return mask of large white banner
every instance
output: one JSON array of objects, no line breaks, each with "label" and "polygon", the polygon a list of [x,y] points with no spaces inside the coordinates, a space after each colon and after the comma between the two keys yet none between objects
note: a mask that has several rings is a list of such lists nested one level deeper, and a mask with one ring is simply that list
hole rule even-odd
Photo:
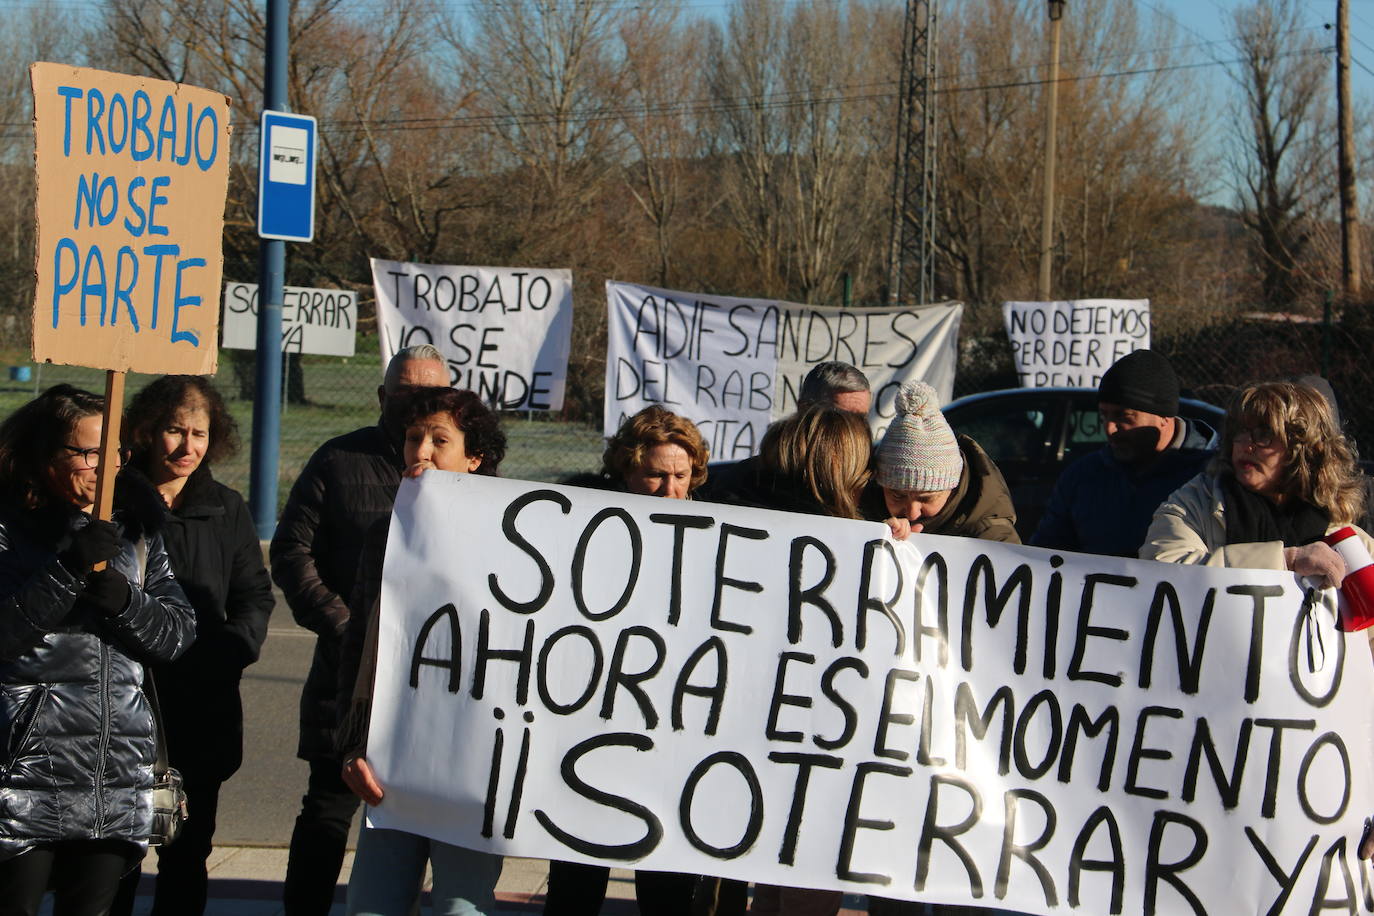
[{"label": "large white banner", "polygon": [[769,422],[794,412],[801,381],[814,365],[831,359],[851,363],[867,375],[876,398],[869,419],[878,437],[893,417],[895,393],[904,381],[920,379],[929,382],[946,402],[952,396],[962,304],[953,303],[915,308],[830,308],[767,300],[720,297],[607,281],[608,333],[603,431],[610,437],[627,417],[652,404],[661,404],[695,422],[709,443],[713,460],[738,460],[756,452]]},{"label": "large white banner", "polygon": [[563,403],[572,321],[572,278],[569,270],[444,266],[372,259],[381,352],[384,363],[403,347],[431,343],[445,353],[453,386],[473,390],[491,405],[504,410],[559,410]]},{"label": "large white banner", "polygon": [[[357,293],[343,290],[285,287],[283,291],[282,316],[282,352],[351,357],[355,352],[357,313]],[[257,284],[231,282],[225,285],[220,345],[227,349],[256,349],[256,340],[259,297]]]},{"label": "large white banner", "polygon": [[1370,911],[1371,871],[1355,855],[1364,816],[1371,812],[1371,660],[1363,634],[1337,633],[1325,602],[1304,611],[1301,591],[1289,573],[1179,566],[922,535],[896,544],[882,525],[433,472],[402,483],[391,527],[381,605],[379,663],[368,752],[387,794],[372,823],[509,855],[605,863],[950,903],[978,902],[1027,912],[1248,914]]},{"label": "large white banner", "polygon": [[1085,300],[1046,302],[1005,302],[1003,308],[1005,325],[1011,345],[1016,370],[1022,387],[1070,386],[1096,388],[1107,368],[1131,351],[1150,347],[1150,313],[1148,300],[1089,299]]}]

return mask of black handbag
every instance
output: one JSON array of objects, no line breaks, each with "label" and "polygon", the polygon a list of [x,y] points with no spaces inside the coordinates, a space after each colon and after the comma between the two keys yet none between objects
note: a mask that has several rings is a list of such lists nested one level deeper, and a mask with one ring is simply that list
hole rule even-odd
[{"label": "black handbag", "polygon": [[166,749],[166,738],[155,685],[151,670],[145,666],[145,692],[153,715],[155,727],[156,755],[153,769],[154,781],[152,789],[152,824],[148,842],[150,846],[166,846],[175,841],[189,815],[186,796],[181,775],[178,770],[169,765]]}]

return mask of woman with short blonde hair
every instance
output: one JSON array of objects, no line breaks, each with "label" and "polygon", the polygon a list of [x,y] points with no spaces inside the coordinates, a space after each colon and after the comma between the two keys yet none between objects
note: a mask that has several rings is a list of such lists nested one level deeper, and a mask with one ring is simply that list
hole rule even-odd
[{"label": "woman with short blonde hair", "polygon": [[800,485],[826,515],[844,518],[860,518],[859,497],[870,476],[871,434],[865,419],[858,414],[817,403],[770,426],[761,444],[760,461],[765,468]]}]

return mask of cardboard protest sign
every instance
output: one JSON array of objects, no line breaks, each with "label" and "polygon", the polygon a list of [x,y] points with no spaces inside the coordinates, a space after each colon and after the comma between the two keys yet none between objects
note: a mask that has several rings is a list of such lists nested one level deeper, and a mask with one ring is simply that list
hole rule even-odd
[{"label": "cardboard protest sign", "polygon": [[893,543],[883,525],[434,472],[402,484],[390,530],[380,614],[378,665],[368,751],[387,798],[370,812],[372,823],[502,854],[620,865],[948,903],[979,903],[1026,912],[1263,914],[1366,909],[1371,867],[1355,855],[1364,816],[1371,811],[1371,656],[1363,635],[1337,633],[1329,602],[1307,610],[1291,573],[1179,566],[923,535]]},{"label": "cardboard protest sign", "polygon": [[831,308],[776,301],[703,295],[607,281],[608,334],[603,431],[610,437],[627,417],[652,404],[661,404],[695,422],[710,445],[712,460],[735,460],[754,454],[769,423],[795,411],[797,394],[807,372],[821,361],[840,360],[856,366],[868,376],[875,397],[870,423],[878,437],[895,414],[894,399],[903,381],[927,380],[946,401],[952,396],[962,304],[953,303],[915,308]]},{"label": "cardboard protest sign", "polygon": [[572,325],[572,278],[569,270],[443,266],[372,259],[380,343],[384,363],[405,347],[427,343],[438,347],[446,357],[453,386],[474,391],[500,410],[557,410],[562,408]]},{"label": "cardboard protest sign", "polygon": [[36,294],[33,327],[33,359],[119,371],[208,374],[216,370],[223,219],[230,152],[230,102],[223,94],[175,83],[49,63],[35,63],[30,69],[35,111],[37,190]]},{"label": "cardboard protest sign", "polygon": [[[357,313],[357,293],[345,290],[285,287],[283,292],[282,315],[282,352],[350,357],[355,353]],[[256,350],[256,340],[259,293],[256,283],[225,283],[221,347],[228,349]]]},{"label": "cardboard protest sign", "polygon": [[1003,304],[1004,319],[1016,369],[1022,387],[1068,386],[1073,387],[1097,387],[1104,372],[1117,360],[1136,349],[1147,349],[1150,345],[1150,313],[1148,300],[1091,299],[1086,300],[1047,302],[1007,302]]}]

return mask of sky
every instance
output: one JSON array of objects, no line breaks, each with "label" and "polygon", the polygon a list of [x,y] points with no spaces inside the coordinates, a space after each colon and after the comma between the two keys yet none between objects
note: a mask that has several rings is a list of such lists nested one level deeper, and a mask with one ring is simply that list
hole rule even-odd
[{"label": "sky", "polygon": [[[1153,10],[1175,21],[1181,30],[1191,39],[1210,41],[1227,39],[1231,10],[1243,4],[1238,0],[1135,0],[1143,10]],[[1374,96],[1374,0],[1350,0],[1350,21],[1352,57],[1352,90],[1355,95]],[[1299,0],[1305,19],[1313,29],[1324,32],[1334,47],[1334,28],[1337,0]],[[1070,4],[1089,2],[1093,0],[1069,0]],[[1328,23],[1332,25],[1331,31],[1322,28]]]}]

